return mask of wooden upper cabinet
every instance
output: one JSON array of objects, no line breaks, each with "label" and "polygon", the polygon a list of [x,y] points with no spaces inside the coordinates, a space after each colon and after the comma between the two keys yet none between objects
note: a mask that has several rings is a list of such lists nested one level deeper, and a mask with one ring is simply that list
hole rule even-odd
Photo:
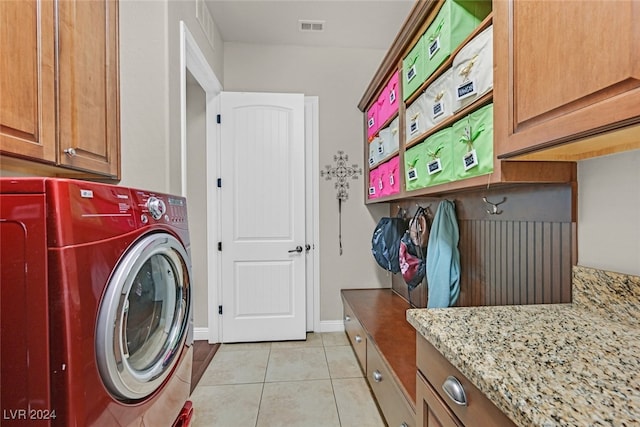
[{"label": "wooden upper cabinet", "polygon": [[0,80],[0,152],[13,154],[20,157],[36,159],[53,163],[56,159],[55,100],[55,64],[54,53],[55,49],[54,30],[54,1],[14,0],[0,2]]},{"label": "wooden upper cabinet", "polygon": [[119,178],[120,166],[118,31],[118,0],[0,0],[0,151],[3,156],[33,160],[40,163],[26,162],[21,164],[22,172],[43,174],[40,164],[46,163],[59,166],[44,173],[74,176]]},{"label": "wooden upper cabinet", "polygon": [[[509,157],[525,154],[532,151],[554,147],[557,158],[541,156],[519,157],[524,159],[573,160],[632,148],[640,143],[640,130],[614,133],[595,144],[564,144],[576,140],[594,136],[640,123],[640,11],[640,1],[595,1],[587,2],[494,0],[494,51],[495,63],[494,86],[496,146],[498,156]],[[559,145],[566,145],[565,149],[559,150]]]},{"label": "wooden upper cabinet", "polygon": [[102,1],[62,1],[58,2],[59,30],[59,49],[58,53],[59,73],[59,158],[61,165],[94,172],[115,177],[119,175],[119,154],[118,49],[118,3],[113,0]]}]

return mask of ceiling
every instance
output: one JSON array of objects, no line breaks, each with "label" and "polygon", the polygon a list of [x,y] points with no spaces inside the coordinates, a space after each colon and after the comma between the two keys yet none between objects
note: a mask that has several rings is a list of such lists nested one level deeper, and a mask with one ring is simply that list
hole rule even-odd
[{"label": "ceiling", "polygon": [[[388,49],[391,45],[415,1],[413,0],[222,0],[204,0],[225,42],[237,42],[267,44],[359,48]],[[324,21],[324,29],[319,32],[303,32],[299,30],[299,20]]]}]

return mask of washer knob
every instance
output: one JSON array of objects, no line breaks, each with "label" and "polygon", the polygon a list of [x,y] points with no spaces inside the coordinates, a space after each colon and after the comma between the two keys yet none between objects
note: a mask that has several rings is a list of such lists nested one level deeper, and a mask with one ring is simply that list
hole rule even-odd
[{"label": "washer knob", "polygon": [[146,204],[150,214],[155,220],[159,220],[166,212],[166,206],[163,200],[157,198],[152,196],[148,199]]}]

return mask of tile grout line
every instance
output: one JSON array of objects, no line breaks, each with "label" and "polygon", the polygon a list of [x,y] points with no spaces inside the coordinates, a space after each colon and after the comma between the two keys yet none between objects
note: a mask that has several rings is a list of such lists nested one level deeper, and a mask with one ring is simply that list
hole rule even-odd
[{"label": "tile grout line", "polygon": [[337,398],[335,393],[335,389],[333,380],[334,380],[333,376],[331,372],[330,365],[328,360],[327,351],[327,346],[324,345],[324,336],[323,339],[323,348],[325,356],[325,360],[327,364],[327,367],[329,375],[330,382],[332,390],[333,399],[336,412],[338,418],[338,422],[339,426],[342,426],[342,424],[339,407],[338,408]]},{"label": "tile grout line", "polygon": [[269,347],[269,353],[267,358],[267,362],[264,373],[261,391],[260,398],[258,405],[258,408],[256,416],[255,427],[259,426],[258,425],[258,421],[260,418],[260,411],[262,404],[262,400],[264,396],[264,389],[265,387],[267,374],[271,357],[271,354],[273,347],[272,343]]}]

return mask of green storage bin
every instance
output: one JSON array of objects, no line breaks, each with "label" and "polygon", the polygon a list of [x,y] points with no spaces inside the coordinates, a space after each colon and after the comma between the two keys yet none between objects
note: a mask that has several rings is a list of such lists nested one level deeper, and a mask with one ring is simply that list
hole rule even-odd
[{"label": "green storage bin", "polygon": [[425,78],[429,77],[469,35],[491,11],[491,1],[481,0],[468,0],[462,1],[446,0],[436,17],[422,37],[424,46]]},{"label": "green storage bin", "polygon": [[449,127],[441,130],[427,138],[423,143],[425,152],[424,165],[424,169],[427,175],[426,182],[426,186],[431,186],[446,183],[454,180],[453,155],[453,144],[452,146],[453,129]]},{"label": "green storage bin", "polygon": [[402,78],[403,98],[406,101],[421,85],[425,81],[427,77],[425,70],[425,66],[423,37],[421,37],[409,53],[403,60]]},{"label": "green storage bin", "polygon": [[426,187],[429,181],[429,175],[426,168],[427,158],[428,158],[426,145],[424,141],[406,150],[404,155],[405,169],[405,186],[407,191],[415,190]]},{"label": "green storage bin", "polygon": [[455,179],[463,179],[488,174],[493,172],[494,163],[493,144],[494,146],[493,117],[493,104],[488,104],[456,122],[453,126],[453,157],[454,175]]}]

